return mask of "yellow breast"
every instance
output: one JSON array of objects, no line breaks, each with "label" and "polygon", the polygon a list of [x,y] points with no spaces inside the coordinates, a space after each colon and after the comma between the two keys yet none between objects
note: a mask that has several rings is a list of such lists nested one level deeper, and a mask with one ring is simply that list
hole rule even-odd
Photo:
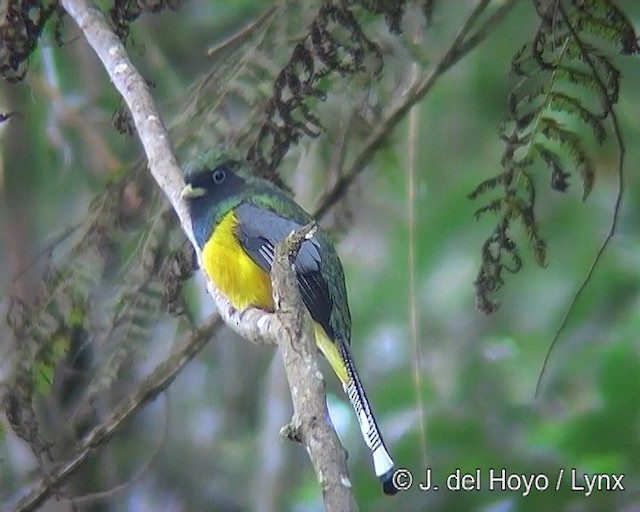
[{"label": "yellow breast", "polygon": [[[273,311],[274,307],[273,303],[270,276],[259,267],[245,252],[239,244],[235,235],[235,229],[238,221],[233,211],[225,215],[202,250],[202,257],[203,269],[208,277],[237,310],[242,310],[249,306],[254,306],[269,311]],[[346,386],[348,378],[345,366],[336,345],[327,335],[324,329],[318,324],[314,322],[316,343],[318,347],[325,356],[342,383]]]},{"label": "yellow breast", "polygon": [[245,252],[239,244],[235,235],[235,229],[238,222],[233,210],[225,215],[214,231],[211,237],[203,247],[202,256],[203,269],[209,278],[236,309],[243,309],[249,306],[253,306],[268,310],[273,310],[273,305],[270,278]]}]

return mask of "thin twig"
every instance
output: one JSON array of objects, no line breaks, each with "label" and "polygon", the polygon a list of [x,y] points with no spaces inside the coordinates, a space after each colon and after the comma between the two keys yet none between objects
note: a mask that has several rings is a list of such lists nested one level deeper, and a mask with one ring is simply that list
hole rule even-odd
[{"label": "thin twig", "polygon": [[207,343],[213,331],[221,325],[222,321],[220,315],[213,315],[206,323],[187,338],[183,345],[164,361],[157,366],[152,373],[145,378],[129,396],[120,402],[106,419],[83,437],[75,453],[51,469],[48,476],[40,480],[25,497],[20,500],[11,510],[15,512],[24,512],[32,510],[43,504],[46,499],[50,497],[63,481],[79,468],[94,450],[109,441],[125,422],[168,387],[182,369]]},{"label": "thin twig", "polygon": [[481,0],[468,17],[449,48],[431,70],[423,74],[421,79],[407,90],[399,104],[392,108],[383,121],[377,125],[364,143],[362,148],[352,163],[328,193],[319,200],[314,212],[314,217],[319,219],[323,217],[336,202],[344,195],[351,184],[370,162],[378,149],[382,146],[389,135],[406,115],[412,106],[421,100],[425,95],[437,82],[439,78],[463,57],[485,39],[513,6],[516,0],[506,0],[495,12],[478,30],[472,37],[475,45],[467,44],[467,37],[480,14],[489,5],[489,0]]},{"label": "thin twig", "polygon": [[169,402],[168,393],[162,395],[164,398],[162,417],[160,424],[160,432],[158,436],[158,440],[152,452],[137,471],[123,482],[114,486],[108,490],[94,492],[80,496],[74,496],[68,500],[74,505],[95,503],[111,497],[129,488],[140,480],[147,472],[151,466],[156,460],[164,444],[168,427],[169,411]]},{"label": "thin twig", "polygon": [[264,11],[260,16],[238,31],[235,32],[225,40],[209,48],[206,52],[208,56],[215,56],[221,58],[225,55],[237,49],[250,38],[254,35],[257,30],[271,17],[278,7],[274,5]]},{"label": "thin twig", "polygon": [[491,34],[496,27],[501,23],[514,6],[516,4],[516,0],[507,0],[495,11],[491,15],[477,31],[472,35],[466,38],[459,46],[458,51],[465,54],[475,47]]}]

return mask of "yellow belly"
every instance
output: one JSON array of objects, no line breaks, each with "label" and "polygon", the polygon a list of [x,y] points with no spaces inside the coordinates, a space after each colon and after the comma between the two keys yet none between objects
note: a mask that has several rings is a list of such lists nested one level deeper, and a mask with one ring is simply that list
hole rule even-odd
[{"label": "yellow belly", "polygon": [[[225,215],[202,250],[202,259],[203,269],[207,276],[236,309],[240,310],[253,306],[268,311],[273,311],[274,307],[273,303],[270,276],[259,267],[245,252],[239,244],[235,235],[237,220],[233,211]],[[316,344],[328,361],[343,385],[347,384],[347,373],[338,350],[334,342],[330,340],[325,331],[318,323],[314,322]]]},{"label": "yellow belly", "polygon": [[274,310],[273,305],[270,278],[245,252],[237,241],[235,234],[237,220],[233,211],[225,215],[215,230],[212,236],[204,246],[202,252],[203,269],[209,278],[236,309],[241,310],[249,306],[253,306],[270,311]]}]

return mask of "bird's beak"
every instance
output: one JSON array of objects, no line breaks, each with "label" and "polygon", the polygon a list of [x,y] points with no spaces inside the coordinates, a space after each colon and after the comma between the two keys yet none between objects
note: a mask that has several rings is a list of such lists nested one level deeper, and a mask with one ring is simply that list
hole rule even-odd
[{"label": "bird's beak", "polygon": [[188,184],[181,190],[180,197],[183,199],[192,199],[201,197],[206,194],[206,189],[198,187],[194,187],[190,184]]}]

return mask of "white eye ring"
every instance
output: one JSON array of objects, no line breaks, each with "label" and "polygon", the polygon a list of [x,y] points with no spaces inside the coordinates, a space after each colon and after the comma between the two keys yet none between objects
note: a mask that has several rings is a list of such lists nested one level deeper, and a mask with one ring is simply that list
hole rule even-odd
[{"label": "white eye ring", "polygon": [[226,172],[222,169],[218,168],[213,171],[212,176],[212,177],[214,184],[221,184],[226,178]]}]

